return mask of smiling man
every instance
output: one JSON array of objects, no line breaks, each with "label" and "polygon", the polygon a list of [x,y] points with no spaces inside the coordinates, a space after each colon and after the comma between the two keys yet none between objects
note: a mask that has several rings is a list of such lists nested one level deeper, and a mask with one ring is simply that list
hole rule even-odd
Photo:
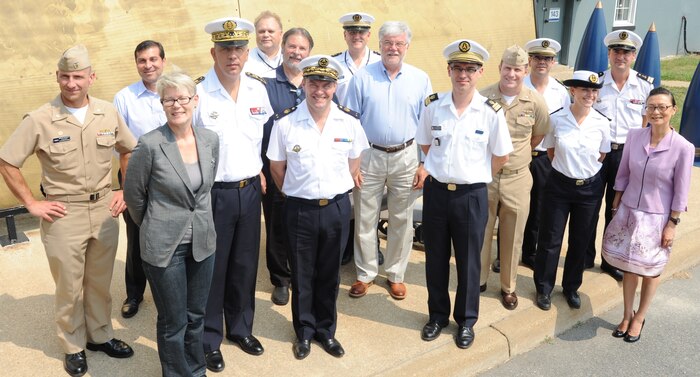
[{"label": "smiling man", "polygon": [[262,172],[261,146],[265,121],[273,114],[264,85],[264,80],[254,75],[248,75],[241,73],[249,55],[249,34],[253,32],[253,24],[241,18],[227,17],[212,21],[205,28],[214,44],[210,51],[214,64],[196,88],[201,101],[195,112],[195,125],[208,128],[219,134],[220,150],[219,163],[212,191],[213,214],[217,237],[215,266],[206,310],[204,336],[204,348],[208,370],[216,372],[222,371],[226,365],[219,348],[224,336],[241,347],[244,352],[254,355],[261,355],[264,351],[262,345],[252,334],[255,306],[255,291],[259,254],[261,223],[261,199],[267,185]]},{"label": "smiling man", "polygon": [[281,48],[282,32],[283,28],[280,16],[268,10],[260,13],[254,22],[257,47],[250,49],[249,58],[244,68],[244,72],[249,72],[264,77],[274,77],[276,68],[281,65],[283,60]]},{"label": "smiling man", "polygon": [[[147,40],[138,44],[135,49],[134,55],[137,71],[141,79],[119,91],[114,98],[114,104],[120,114],[124,119],[131,132],[137,138],[166,123],[166,119],[156,88],[156,82],[163,72],[166,62],[164,49],[160,42]],[[127,318],[133,317],[138,311],[146,286],[146,278],[143,271],[139,241],[139,228],[130,217],[128,210],[123,213],[127,234],[127,251],[125,267],[125,283],[127,296],[123,303],[121,310],[122,317]]]},{"label": "smiling man", "polygon": [[531,161],[533,148],[540,143],[549,130],[549,112],[545,100],[535,91],[523,85],[523,81],[528,72],[528,55],[520,46],[514,45],[505,50],[499,66],[500,81],[482,90],[484,96],[496,102],[503,107],[514,150],[509,156],[508,162],[499,170],[494,173],[493,181],[488,185],[488,195],[489,213],[481,256],[481,290],[485,292],[492,255],[491,249],[495,223],[498,218],[500,257],[500,279],[501,303],[508,310],[516,309],[519,301],[515,292],[518,265],[521,251],[525,225],[528,214],[532,177],[528,167]]},{"label": "smiling man", "polygon": [[371,33],[370,28],[375,19],[370,14],[359,12],[351,12],[340,17],[339,21],[343,26],[343,36],[348,48],[346,51],[332,55],[340,64],[342,68],[342,74],[338,81],[338,87],[336,95],[340,103],[344,102],[349,82],[356,73],[366,66],[381,60],[381,56],[379,52],[370,50],[367,46]]}]

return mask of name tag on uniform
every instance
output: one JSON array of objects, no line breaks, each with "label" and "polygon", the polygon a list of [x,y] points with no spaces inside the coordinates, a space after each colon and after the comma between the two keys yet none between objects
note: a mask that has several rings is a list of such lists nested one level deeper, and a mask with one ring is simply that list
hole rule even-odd
[{"label": "name tag on uniform", "polygon": [[643,100],[635,99],[630,99],[630,103],[634,104],[638,104],[640,105],[644,103],[644,101]]},{"label": "name tag on uniform", "polygon": [[52,142],[55,143],[66,142],[71,140],[70,136],[60,136],[62,137],[57,137],[52,139]]},{"label": "name tag on uniform", "polygon": [[440,126],[431,126],[431,130],[438,130],[438,131],[442,129],[442,127]]},{"label": "name tag on uniform", "polygon": [[484,133],[484,131],[482,130],[478,130],[478,129],[474,132],[479,135],[485,134]]},{"label": "name tag on uniform", "polygon": [[346,143],[352,142],[352,139],[346,138],[334,138],[334,142],[348,142]]},{"label": "name tag on uniform", "polygon": [[252,107],[254,108],[250,108],[250,111],[251,115],[263,115],[267,114],[267,113],[264,108],[260,107]]},{"label": "name tag on uniform", "polygon": [[108,129],[98,130],[97,135],[98,137],[103,136],[114,136],[114,132],[112,130]]}]

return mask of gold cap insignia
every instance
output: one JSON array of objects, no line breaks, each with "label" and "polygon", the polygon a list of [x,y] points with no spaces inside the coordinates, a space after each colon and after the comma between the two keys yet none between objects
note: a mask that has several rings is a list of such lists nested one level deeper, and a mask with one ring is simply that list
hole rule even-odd
[{"label": "gold cap insignia", "polygon": [[467,41],[462,41],[459,45],[459,50],[462,52],[468,52],[471,48],[471,46],[469,42]]},{"label": "gold cap insignia", "polygon": [[323,68],[327,67],[329,62],[327,58],[321,58],[320,60],[319,58],[318,65],[319,67]]},{"label": "gold cap insignia", "polygon": [[627,32],[624,31],[619,34],[619,38],[622,40],[626,40],[629,36]]},{"label": "gold cap insignia", "polygon": [[599,79],[598,75],[594,74],[591,74],[589,77],[589,81],[592,83],[597,84]]},{"label": "gold cap insignia", "polygon": [[358,22],[362,19],[362,16],[358,14],[354,14],[352,17],[353,21]]},{"label": "gold cap insignia", "polygon": [[550,46],[550,42],[547,40],[543,40],[541,44],[542,47],[544,48],[548,48]]},{"label": "gold cap insignia", "polygon": [[301,149],[302,148],[298,145],[296,145],[291,149],[296,153],[298,153]]},{"label": "gold cap insignia", "polygon": [[236,22],[232,21],[233,20],[229,20],[225,22],[224,22],[223,26],[224,30],[229,31],[234,31],[237,26]]}]

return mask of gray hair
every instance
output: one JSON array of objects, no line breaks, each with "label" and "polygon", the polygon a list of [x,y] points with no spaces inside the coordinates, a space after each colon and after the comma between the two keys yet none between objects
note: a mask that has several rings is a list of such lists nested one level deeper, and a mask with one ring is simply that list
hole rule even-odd
[{"label": "gray hair", "polygon": [[379,38],[380,42],[383,40],[384,36],[391,35],[395,35],[406,34],[406,42],[410,44],[412,37],[412,33],[409,27],[405,22],[399,21],[387,21],[380,27],[379,32]]},{"label": "gray hair", "polygon": [[186,90],[192,96],[196,94],[196,85],[192,78],[183,72],[181,71],[175,71],[168,73],[166,73],[160,76],[156,83],[156,89],[159,96],[163,98],[164,93],[165,89],[169,88],[182,89]]}]

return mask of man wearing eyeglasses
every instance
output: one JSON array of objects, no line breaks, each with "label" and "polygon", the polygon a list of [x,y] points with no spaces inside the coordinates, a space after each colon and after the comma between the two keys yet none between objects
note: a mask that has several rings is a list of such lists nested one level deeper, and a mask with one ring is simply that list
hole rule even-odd
[{"label": "man wearing eyeglasses", "polygon": [[[524,85],[536,91],[545,98],[549,112],[551,113],[570,104],[571,100],[565,86],[553,77],[550,76],[550,71],[556,63],[556,54],[560,51],[561,47],[557,41],[547,38],[539,38],[527,42],[524,47],[529,56],[530,73],[524,78]],[[551,162],[547,156],[546,150],[540,142],[532,152],[532,161],[530,165],[530,170],[533,180],[533,184],[530,193],[530,207],[524,233],[522,249],[522,264],[534,270],[534,260],[537,247],[537,243],[540,206],[543,201],[544,186],[551,170]]]},{"label": "man wearing eyeglasses", "polygon": [[[285,32],[282,38],[282,46],[283,62],[275,71],[275,78],[265,78],[265,86],[274,114],[282,114],[285,109],[289,109],[299,104],[306,98],[302,86],[303,74],[298,65],[305,58],[309,56],[314,45],[313,38],[305,28],[292,28]],[[285,241],[286,233],[284,229],[282,214],[284,203],[284,197],[275,184],[269,184],[262,200],[265,219],[266,237],[266,260],[271,282],[274,287],[271,296],[271,301],[276,305],[286,305],[289,300],[289,290],[291,273],[288,261],[289,257],[288,248]],[[265,125],[262,146],[263,171],[267,182],[273,182],[270,170],[270,162],[266,154],[274,121],[271,116]]]},{"label": "man wearing eyeglasses", "polygon": [[532,178],[529,167],[532,157],[532,151],[543,139],[550,127],[548,106],[542,96],[535,91],[523,85],[524,78],[528,72],[528,54],[520,46],[514,45],[505,50],[499,65],[500,81],[482,90],[482,95],[500,104],[504,110],[514,150],[509,156],[508,162],[494,174],[493,180],[488,186],[489,215],[481,255],[480,291],[485,291],[491,262],[491,249],[495,223],[498,218],[500,261],[500,283],[501,303],[505,309],[514,310],[518,305],[518,298],[515,291],[518,265],[522,248],[523,236],[529,209],[530,192],[532,185]]},{"label": "man wearing eyeglasses", "polygon": [[418,152],[414,143],[417,126],[424,107],[423,101],[432,91],[430,79],[424,71],[403,62],[411,41],[412,32],[406,23],[391,21],[383,24],[379,31],[381,61],[369,65],[355,74],[350,82],[345,103],[347,107],[360,113],[362,125],[367,135],[371,148],[363,152],[360,173],[360,188],[354,188],[355,240],[355,260],[357,271],[357,280],[352,286],[349,293],[351,297],[358,298],[364,296],[378,274],[378,248],[376,235],[380,204],[386,186],[388,194],[389,225],[384,265],[390,296],[396,300],[403,300],[406,296],[404,276],[412,246],[413,206],[417,195],[414,189],[418,159]]},{"label": "man wearing eyeglasses", "polygon": [[[612,203],[615,195],[614,184],[628,132],[632,128],[646,127],[647,123],[644,108],[647,96],[653,87],[653,78],[647,76],[637,72],[631,68],[636,57],[636,51],[642,46],[642,39],[634,32],[623,30],[617,30],[606,35],[604,42],[608,48],[608,56],[610,68],[604,72],[603,80],[604,84],[599,93],[598,101],[592,106],[611,120],[611,150],[604,159],[601,171],[605,187],[605,228],[612,219]],[[585,268],[593,268],[596,255],[596,234],[598,219],[598,210],[592,224],[593,235],[586,253]],[[600,269],[618,281],[622,281],[623,276],[622,272],[613,267],[602,258]],[[598,209],[603,204],[601,199]]]},{"label": "man wearing eyeglasses", "polygon": [[219,134],[220,148],[219,164],[212,190],[213,212],[217,238],[215,267],[206,309],[204,335],[203,339],[207,368],[215,372],[223,371],[225,364],[219,347],[224,336],[241,347],[244,352],[254,355],[261,355],[264,350],[261,344],[252,334],[255,306],[255,290],[259,255],[261,200],[266,188],[266,180],[262,173],[261,148],[264,124],[273,113],[264,84],[264,80],[255,75],[242,73],[249,54],[248,43],[253,24],[242,18],[228,17],[211,21],[205,28],[215,45],[210,50],[214,64],[198,85],[199,105],[194,115],[194,124],[205,127]]},{"label": "man wearing eyeglasses", "polygon": [[339,21],[343,26],[343,33],[344,39],[348,47],[346,51],[332,55],[340,64],[343,69],[342,75],[338,80],[338,86],[336,95],[341,103],[344,102],[349,82],[352,77],[360,70],[366,66],[381,60],[381,56],[379,52],[370,50],[367,46],[371,33],[370,28],[375,19],[370,14],[359,12],[351,12],[340,17]]},{"label": "man wearing eyeglasses", "polygon": [[[165,52],[162,45],[158,41],[146,40],[136,46],[134,54],[137,71],[141,79],[119,91],[114,98],[114,105],[125,121],[133,135],[137,138],[166,123],[166,118],[156,90],[156,82],[161,75],[166,64]],[[125,283],[127,296],[121,308],[121,315],[125,318],[130,318],[137,314],[146,286],[146,279],[142,265],[139,238],[139,229],[127,210],[122,214],[126,225],[127,249],[125,268]]]}]

